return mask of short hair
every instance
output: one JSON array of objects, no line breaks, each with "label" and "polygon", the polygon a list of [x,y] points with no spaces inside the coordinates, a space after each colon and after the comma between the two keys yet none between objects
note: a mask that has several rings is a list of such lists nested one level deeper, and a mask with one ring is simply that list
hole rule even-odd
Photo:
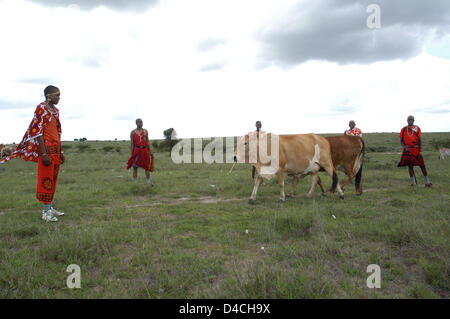
[{"label": "short hair", "polygon": [[46,97],[50,94],[56,93],[60,91],[56,86],[51,85],[47,86],[44,90],[44,96]]},{"label": "short hair", "polygon": [[352,123],[356,124],[354,120],[350,120],[349,123]]},{"label": "short hair", "polygon": [[137,124],[138,121],[142,121],[143,120],[139,118],[137,119],[136,119],[135,123]]},{"label": "short hair", "polygon": [[256,124],[257,126],[258,123],[261,124],[261,121],[256,121],[255,125]]},{"label": "short hair", "polygon": [[414,120],[415,119],[414,116],[410,115],[409,115],[407,119],[413,119]]}]

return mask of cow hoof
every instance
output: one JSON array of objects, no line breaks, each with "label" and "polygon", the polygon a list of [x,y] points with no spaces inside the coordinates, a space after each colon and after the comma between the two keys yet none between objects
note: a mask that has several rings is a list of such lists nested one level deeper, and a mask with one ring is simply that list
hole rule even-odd
[{"label": "cow hoof", "polygon": [[362,190],[361,192],[357,192],[356,195],[361,196],[362,194]]},{"label": "cow hoof", "polygon": [[344,199],[344,195],[340,195],[340,197],[339,195],[340,199],[344,200],[342,199]]},{"label": "cow hoof", "polygon": [[287,199],[292,197],[292,195],[286,194],[285,197]]},{"label": "cow hoof", "polygon": [[256,200],[250,199],[248,203],[252,205],[254,205],[255,201]]},{"label": "cow hoof", "polygon": [[286,201],[282,199],[280,199],[279,198],[278,203],[283,203]]}]

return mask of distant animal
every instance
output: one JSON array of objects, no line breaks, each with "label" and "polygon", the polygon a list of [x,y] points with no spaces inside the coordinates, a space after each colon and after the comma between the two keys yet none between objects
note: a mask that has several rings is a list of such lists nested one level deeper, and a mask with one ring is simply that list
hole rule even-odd
[{"label": "distant animal", "polygon": [[[285,174],[293,177],[290,195],[292,195],[299,179],[308,175],[312,175],[312,185],[307,197],[312,197],[315,187],[318,182],[318,172],[322,168],[332,177],[333,181],[332,190],[337,190],[342,200],[344,195],[338,183],[337,175],[332,162],[330,147],[330,143],[323,137],[313,134],[277,135],[270,133],[266,133],[267,142],[278,139],[279,149],[278,154],[278,166],[273,166],[266,161],[262,161],[260,156],[256,156],[256,162],[254,165],[258,173],[255,179],[254,188],[249,201],[250,204],[254,204],[258,188],[261,183],[263,178],[269,179],[277,175],[280,188],[280,202],[285,201],[286,196],[284,190],[284,184]],[[256,144],[255,150],[265,147],[260,138],[251,137],[247,134],[238,141],[237,148],[237,156],[235,156],[235,161],[250,163],[250,150],[252,147],[252,142]],[[270,158],[269,150],[271,150],[271,146],[267,145],[267,154]]]},{"label": "distant animal", "polygon": [[14,149],[10,147],[5,147],[2,143],[0,146],[0,159],[3,159],[5,157],[12,155],[12,154],[14,151]]},{"label": "distant animal", "polygon": [[[344,190],[346,185],[350,184],[355,177],[355,188],[358,195],[362,195],[362,186],[361,182],[362,176],[362,167],[364,159],[365,149],[365,145],[363,139],[357,136],[339,135],[341,136],[331,136],[325,137],[330,144],[332,160],[335,170],[339,169],[347,175],[348,179],[341,185],[341,189]],[[323,192],[322,184],[319,177],[318,183]]]},{"label": "distant animal", "polygon": [[443,160],[446,157],[450,156],[450,148],[440,148],[439,151],[440,152],[439,159]]}]

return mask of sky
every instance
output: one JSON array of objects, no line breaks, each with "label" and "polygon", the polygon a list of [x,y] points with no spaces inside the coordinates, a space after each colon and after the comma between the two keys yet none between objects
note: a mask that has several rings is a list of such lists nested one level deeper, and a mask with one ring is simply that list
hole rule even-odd
[{"label": "sky", "polygon": [[[450,0],[400,0],[67,0],[0,0],[0,143],[19,143],[31,121],[36,106],[44,100],[43,91],[47,85],[56,85],[62,91],[59,105],[63,140],[85,137],[89,140],[128,140],[136,118],[142,118],[151,139],[163,138],[163,130],[174,127],[179,138],[242,135],[254,129],[256,120],[262,121],[263,130],[281,134],[310,133],[343,133],[352,119],[363,132],[397,132],[404,126],[408,115],[414,115],[423,132],[450,132]],[[368,28],[368,22],[378,13],[367,8],[372,4],[379,5],[379,28]]]}]

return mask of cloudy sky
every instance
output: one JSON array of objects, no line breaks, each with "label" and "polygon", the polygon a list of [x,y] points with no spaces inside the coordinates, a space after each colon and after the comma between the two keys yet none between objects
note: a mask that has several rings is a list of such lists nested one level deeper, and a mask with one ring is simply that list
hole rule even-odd
[{"label": "cloudy sky", "polygon": [[[173,126],[181,137],[200,137],[242,135],[252,129],[256,120],[262,120],[264,130],[279,133],[342,133],[352,118],[363,132],[393,132],[404,126],[408,115],[415,115],[417,124],[426,132],[450,131],[450,1],[442,0],[231,0],[0,0],[0,142],[19,142],[30,122],[36,105],[43,101],[43,89],[51,83],[61,89],[60,107],[64,141],[85,136],[89,139],[127,139],[137,117],[142,118],[151,138],[162,138],[162,131]],[[375,12],[366,10],[373,3],[380,6],[381,28],[370,29],[366,19]]]}]

